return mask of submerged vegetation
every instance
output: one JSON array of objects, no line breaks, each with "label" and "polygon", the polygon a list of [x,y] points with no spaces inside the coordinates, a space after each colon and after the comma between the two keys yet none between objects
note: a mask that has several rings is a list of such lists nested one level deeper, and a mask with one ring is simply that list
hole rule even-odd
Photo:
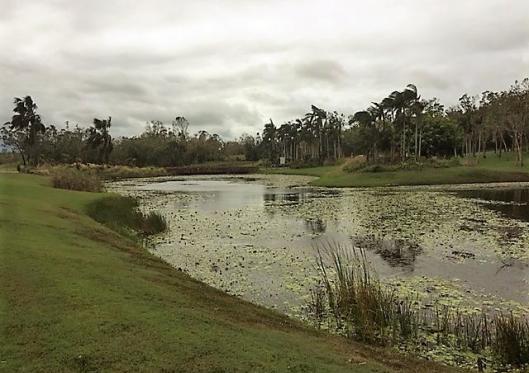
[{"label": "submerged vegetation", "polygon": [[436,345],[473,353],[479,364],[489,361],[496,367],[508,366],[521,367],[529,366],[529,320],[526,315],[516,315],[512,313],[494,312],[490,314],[483,312],[466,312],[446,306],[425,307],[418,298],[400,296],[393,289],[386,286],[380,281],[374,269],[369,263],[364,251],[353,247],[347,248],[334,244],[329,244],[317,255],[321,284],[313,290],[308,310],[318,326],[327,323],[328,328],[356,340],[379,345],[395,345],[407,351],[424,352]]},{"label": "submerged vegetation", "polygon": [[142,235],[151,235],[163,232],[167,230],[167,220],[159,213],[154,211],[148,212],[144,212],[140,211],[138,201],[132,197],[110,196],[96,200],[87,206],[87,212],[90,217],[99,222],[106,225],[116,231],[129,235],[131,230]]}]

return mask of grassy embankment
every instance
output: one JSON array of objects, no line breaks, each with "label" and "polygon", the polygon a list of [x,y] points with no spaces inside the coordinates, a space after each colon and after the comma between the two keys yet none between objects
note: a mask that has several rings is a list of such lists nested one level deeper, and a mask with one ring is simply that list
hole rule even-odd
[{"label": "grassy embankment", "polygon": [[329,371],[376,372],[396,371],[441,372],[450,369],[425,362],[418,362],[381,350],[350,343],[340,338],[324,335],[276,313],[229,296],[192,279],[149,254],[132,240],[124,237],[88,217],[87,208],[106,194],[71,191],[51,188],[49,178],[33,175],[2,173],[0,180],[0,371],[10,372],[19,371],[158,371],[229,372],[246,371],[325,372]]},{"label": "grassy embankment", "polygon": [[313,181],[311,185],[333,187],[371,187],[382,186],[415,185],[458,184],[472,183],[529,181],[529,157],[525,167],[518,167],[514,163],[512,154],[504,154],[499,158],[491,153],[487,158],[479,158],[476,165],[462,165],[436,168],[432,167],[425,167],[421,169],[404,169],[373,172],[357,171],[349,172],[345,169],[347,164],[306,168],[287,168],[261,169],[262,173],[301,175],[318,176],[317,180]]}]

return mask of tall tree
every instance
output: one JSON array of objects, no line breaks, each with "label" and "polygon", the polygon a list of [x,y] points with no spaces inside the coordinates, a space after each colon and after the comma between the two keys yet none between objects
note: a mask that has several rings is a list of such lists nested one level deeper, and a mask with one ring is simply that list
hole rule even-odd
[{"label": "tall tree", "polygon": [[[109,132],[111,125],[111,117],[107,118],[109,119],[101,120],[94,117],[93,123],[93,127],[89,127],[89,136],[87,142],[89,146],[97,151],[97,161],[104,164],[108,163],[110,154],[113,148],[112,138]],[[153,123],[153,126],[157,127],[155,126],[159,123]]]},{"label": "tall tree", "polygon": [[265,125],[262,135],[261,146],[263,149],[264,156],[274,164],[278,163],[277,140],[277,129],[271,118],[270,122]]},{"label": "tall tree", "polygon": [[517,81],[511,86],[509,90],[501,93],[499,102],[498,103],[502,109],[507,124],[507,128],[510,132],[513,139],[513,143],[516,154],[516,163],[520,166],[524,166],[523,152],[524,138],[527,134],[529,127],[529,77],[520,82]]},{"label": "tall tree", "polygon": [[14,146],[20,154],[23,161],[24,166],[37,164],[39,156],[38,149],[38,143],[40,135],[46,131],[46,127],[42,122],[40,115],[36,113],[38,108],[30,95],[23,98],[14,98],[14,114],[10,122],[6,122],[2,129],[2,138],[5,143],[10,146]]}]

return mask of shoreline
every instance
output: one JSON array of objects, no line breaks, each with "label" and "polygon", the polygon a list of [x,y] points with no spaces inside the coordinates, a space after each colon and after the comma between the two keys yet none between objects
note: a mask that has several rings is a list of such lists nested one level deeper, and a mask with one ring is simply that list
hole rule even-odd
[{"label": "shoreline", "polygon": [[84,211],[86,204],[106,194],[77,192],[50,188],[48,178],[32,175],[1,174],[0,181],[3,193],[0,198],[4,211],[12,211],[0,228],[5,242],[1,249],[5,266],[0,274],[2,324],[6,333],[0,344],[1,357],[0,368],[8,370],[60,371],[97,370],[129,371],[134,369],[200,371],[222,370],[291,371],[292,367],[311,371],[332,372],[418,371],[449,372],[457,369],[415,359],[380,348],[366,346],[311,329],[287,317],[221,292],[178,271],[130,241],[89,218]]}]

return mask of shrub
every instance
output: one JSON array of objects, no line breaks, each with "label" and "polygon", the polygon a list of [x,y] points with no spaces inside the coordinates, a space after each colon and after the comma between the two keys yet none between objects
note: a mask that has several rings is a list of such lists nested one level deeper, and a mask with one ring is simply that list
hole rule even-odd
[{"label": "shrub", "polygon": [[67,168],[54,169],[52,175],[52,181],[53,187],[57,188],[81,191],[94,192],[100,192],[103,188],[102,183],[98,176],[89,172],[83,172],[75,169]]},{"label": "shrub", "polygon": [[348,166],[344,167],[344,171],[351,172],[357,170],[361,172],[369,172],[373,173],[384,172],[389,172],[401,170],[406,170],[410,171],[415,170],[420,170],[424,168],[446,168],[460,166],[461,162],[458,158],[446,159],[431,158],[423,161],[408,160],[399,164],[380,164],[380,163],[368,165],[364,164],[364,168],[360,163],[355,169],[355,166]]},{"label": "shrub", "polygon": [[438,168],[443,168],[456,167],[461,165],[460,159],[455,157],[450,159],[440,159],[435,157],[427,159],[423,163],[423,165],[427,167]]},{"label": "shrub", "polygon": [[116,165],[114,166],[96,166],[97,173],[102,177],[106,179],[116,179],[135,178],[150,177],[161,176],[165,176],[168,174],[166,169],[158,167],[140,167],[120,166]]},{"label": "shrub", "polygon": [[365,156],[355,156],[346,161],[346,163],[343,167],[343,171],[350,173],[357,171],[365,167],[367,162]]},{"label": "shrub", "polygon": [[463,158],[460,163],[464,166],[468,166],[470,167],[479,165],[478,164],[478,160],[477,158],[467,157],[468,158]]},{"label": "shrub", "polygon": [[372,164],[374,165],[369,165],[361,169],[361,172],[369,172],[373,173],[384,172],[395,171],[401,167],[399,166],[394,165],[390,165]]}]

